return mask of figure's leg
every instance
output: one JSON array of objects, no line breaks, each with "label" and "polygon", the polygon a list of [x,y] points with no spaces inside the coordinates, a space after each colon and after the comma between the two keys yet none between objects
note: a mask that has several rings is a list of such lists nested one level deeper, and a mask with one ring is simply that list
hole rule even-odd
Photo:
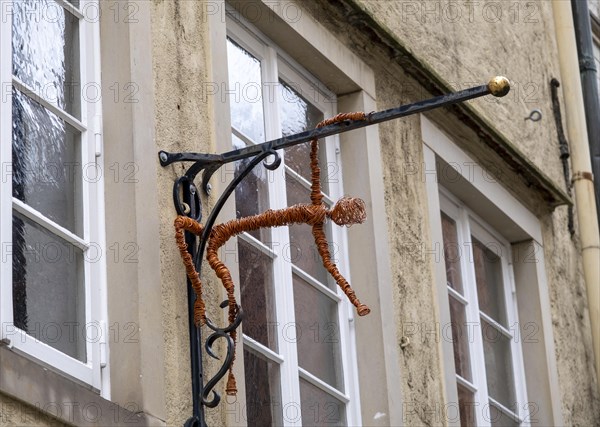
[{"label": "figure's leg", "polygon": [[184,231],[188,231],[198,236],[202,233],[203,227],[200,223],[188,217],[183,216],[179,216],[175,219],[174,224],[176,231],[176,243],[179,249],[186,271],[188,277],[196,294],[196,300],[194,306],[194,323],[199,326],[205,324],[205,305],[202,296],[202,285],[199,274],[195,269],[194,262],[188,250],[188,246],[185,240],[185,236]]},{"label": "figure's leg", "polygon": [[314,225],[312,230],[316,245],[324,266],[334,279],[346,295],[350,301],[356,308],[359,316],[369,315],[370,309],[357,298],[351,286],[339,271],[336,265],[332,262],[325,233],[323,229],[323,221]]}]

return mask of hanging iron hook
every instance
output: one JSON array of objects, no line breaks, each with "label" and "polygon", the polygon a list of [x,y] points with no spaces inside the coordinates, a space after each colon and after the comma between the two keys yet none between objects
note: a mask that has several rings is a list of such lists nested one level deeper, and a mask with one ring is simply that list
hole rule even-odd
[{"label": "hanging iron hook", "polygon": [[533,122],[537,122],[541,120],[542,118],[542,114],[541,110],[537,109],[533,109],[535,110],[532,110],[528,117],[527,117],[524,119],[525,121],[530,120]]}]

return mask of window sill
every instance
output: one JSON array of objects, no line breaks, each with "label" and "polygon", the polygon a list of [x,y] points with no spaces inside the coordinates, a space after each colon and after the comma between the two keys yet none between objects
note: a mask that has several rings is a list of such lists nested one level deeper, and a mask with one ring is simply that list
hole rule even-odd
[{"label": "window sill", "polygon": [[148,414],[131,410],[139,407],[132,402],[131,407],[126,409],[101,397],[89,386],[83,385],[43,366],[19,354],[4,346],[0,346],[0,392],[33,406],[36,410],[70,424],[81,426],[118,426],[127,425],[134,426],[165,425],[164,422]]}]

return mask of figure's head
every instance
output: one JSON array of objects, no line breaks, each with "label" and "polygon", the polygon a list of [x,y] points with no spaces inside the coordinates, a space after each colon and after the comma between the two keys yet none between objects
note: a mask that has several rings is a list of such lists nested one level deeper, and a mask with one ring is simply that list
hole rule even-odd
[{"label": "figure's head", "polygon": [[366,219],[366,210],[364,201],[359,198],[343,197],[337,202],[328,214],[329,217],[338,225],[345,225],[350,226],[350,225],[363,223]]}]

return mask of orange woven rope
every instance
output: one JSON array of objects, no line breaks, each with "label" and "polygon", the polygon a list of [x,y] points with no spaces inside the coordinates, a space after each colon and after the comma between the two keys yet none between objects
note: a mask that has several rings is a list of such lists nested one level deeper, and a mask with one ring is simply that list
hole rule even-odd
[{"label": "orange woven rope", "polygon": [[[366,305],[362,304],[349,284],[332,261],[324,228],[325,219],[329,218],[340,226],[362,223],[366,220],[365,202],[357,198],[343,197],[330,210],[322,201],[323,197],[320,181],[320,170],[318,160],[318,139],[313,139],[311,143],[310,163],[311,169],[311,204],[298,204],[281,210],[268,210],[261,214],[234,220],[214,226],[208,240],[206,255],[207,260],[226,290],[228,302],[228,319],[231,324],[237,316],[237,305],[234,293],[235,287],[229,270],[218,256],[218,250],[232,237],[244,232],[256,230],[260,228],[286,226],[294,224],[307,224],[312,226],[312,233],[324,266],[355,307],[361,317],[371,312]],[[197,235],[201,234],[203,227],[192,219],[180,216],[175,221],[177,243],[189,278],[197,297],[194,309],[194,321],[202,326],[206,320],[204,303],[202,299],[202,286],[191,257],[187,251],[183,230],[189,231]],[[321,127],[347,120],[365,120],[364,112],[338,114],[332,118],[320,122],[316,127]],[[230,366],[226,390],[227,395],[235,395],[237,391],[235,378],[232,371],[238,332],[234,329],[229,333],[234,343],[234,356]]]},{"label": "orange woven rope", "polygon": [[188,217],[183,216],[179,216],[175,219],[174,224],[176,231],[176,243],[179,249],[186,271],[188,277],[196,294],[196,299],[194,307],[194,320],[195,324],[200,326],[204,324],[206,319],[205,310],[205,305],[202,296],[202,286],[199,274],[195,269],[194,262],[190,254],[187,250],[188,246],[185,240],[184,230],[191,232],[198,236],[202,234],[203,226],[196,221]]}]

